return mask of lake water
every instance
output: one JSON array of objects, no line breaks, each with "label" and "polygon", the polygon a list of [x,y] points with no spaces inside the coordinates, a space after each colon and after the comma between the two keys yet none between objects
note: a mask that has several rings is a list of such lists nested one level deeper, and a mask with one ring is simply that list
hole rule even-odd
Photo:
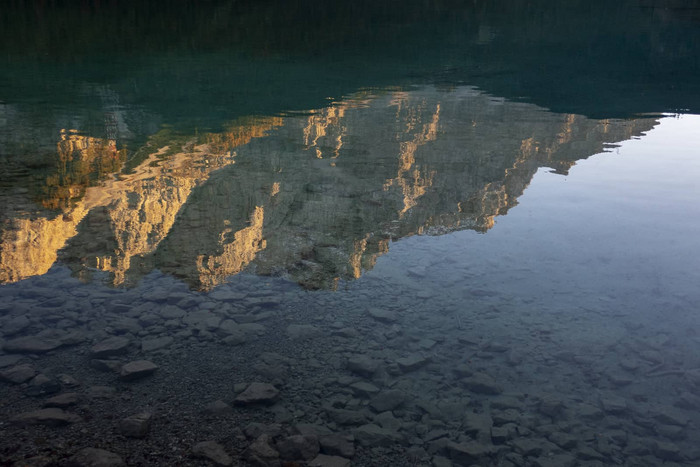
[{"label": "lake water", "polygon": [[694,1],[515,1],[350,3],[179,1],[167,9],[149,0],[137,6],[84,2],[9,6],[0,19],[0,464],[21,466],[106,465],[403,466],[665,466],[700,465],[700,186],[700,11]]}]

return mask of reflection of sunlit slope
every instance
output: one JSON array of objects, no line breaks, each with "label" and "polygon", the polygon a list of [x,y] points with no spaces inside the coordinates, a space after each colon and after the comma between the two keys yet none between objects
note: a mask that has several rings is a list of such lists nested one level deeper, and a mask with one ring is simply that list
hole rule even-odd
[{"label": "reflection of sunlit slope", "polygon": [[285,275],[309,288],[334,287],[340,279],[354,279],[373,267],[378,257],[388,251],[390,240],[417,234],[439,234],[460,229],[489,230],[496,215],[503,215],[515,204],[540,166],[565,174],[575,161],[603,151],[606,144],[624,140],[652,128],[656,120],[593,120],[577,115],[554,114],[531,104],[509,102],[465,87],[444,91],[431,88],[360,95],[304,116],[237,121],[228,132],[207,135],[200,144],[193,142],[156,150],[131,173],[89,189],[65,217],[17,221],[25,245],[34,245],[20,254],[2,255],[6,281],[44,272],[56,258],[56,250],[68,241],[59,257],[83,275],[94,269],[108,272],[114,285],[133,283],[154,268],[183,279],[197,289],[208,290],[246,268],[265,275]]},{"label": "reflection of sunlit slope", "polygon": [[[77,171],[84,179],[93,177],[107,165],[103,162],[95,163],[96,147],[113,157],[117,153],[112,142],[103,143],[95,138],[87,138],[64,132],[58,145],[58,167],[66,167],[67,161],[78,168],[60,171],[47,181],[48,190],[57,185],[63,189],[55,191],[56,197],[43,199],[42,204],[52,207],[63,206],[63,214],[32,218],[28,216],[9,219],[3,227],[0,249],[0,282],[13,282],[31,276],[45,273],[57,259],[58,250],[80,231],[90,230],[88,243],[72,242],[62,255],[68,261],[86,268],[111,272],[115,284],[124,283],[133,258],[150,253],[167,234],[173,223],[177,212],[186,201],[192,189],[206,179],[209,173],[232,162],[234,154],[230,150],[260,136],[281,122],[279,117],[236,122],[227,132],[211,136],[209,144],[191,145],[187,153],[181,152],[163,159],[162,154],[167,151],[167,147],[149,157],[128,175],[85,189],[85,184],[78,185],[82,193],[76,193],[72,181],[77,177],[63,176]],[[84,167],[92,167],[92,173],[85,172]],[[52,183],[60,178],[61,184]],[[71,204],[65,203],[69,199],[74,199]]]},{"label": "reflection of sunlit slope", "polygon": [[[315,112],[309,117],[288,118],[276,132],[240,148],[235,165],[219,171],[193,193],[179,215],[170,233],[155,252],[153,265],[162,271],[182,277],[196,288],[209,289],[225,278],[220,273],[203,274],[202,257],[222,271],[235,272],[251,258],[250,268],[260,274],[285,275],[309,288],[333,287],[339,279],[357,278],[388,250],[389,240],[420,233],[437,234],[465,228],[485,231],[492,226],[494,217],[512,208],[539,167],[548,166],[564,174],[577,160],[602,151],[606,143],[620,141],[653,127],[654,119],[631,121],[596,121],[577,116],[553,114],[533,105],[512,103],[464,87],[447,93],[429,88],[407,92],[395,92],[343,102]],[[264,208],[263,237],[258,234]]]},{"label": "reflection of sunlit slope", "polygon": [[[91,207],[83,197],[88,187],[107,175],[118,170],[122,163],[125,155],[123,151],[117,151],[115,141],[83,136],[74,131],[61,130],[55,153],[55,166],[46,179],[41,191],[40,200],[42,206],[49,209],[62,208],[62,213],[33,218],[28,215],[20,215],[6,219],[0,233],[0,282],[12,282],[34,275],[45,273],[56,260],[58,250],[64,246],[67,240],[76,234],[76,228]],[[12,204],[12,200],[6,200],[7,204]]]}]

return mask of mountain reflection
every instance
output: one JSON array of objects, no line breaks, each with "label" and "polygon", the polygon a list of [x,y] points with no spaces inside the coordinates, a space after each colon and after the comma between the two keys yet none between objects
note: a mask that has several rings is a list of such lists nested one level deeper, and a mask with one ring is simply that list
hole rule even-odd
[{"label": "mountain reflection", "polygon": [[366,92],[303,115],[239,119],[224,132],[175,138],[157,134],[138,151],[137,166],[125,168],[117,177],[114,161],[123,162],[113,142],[79,138],[68,131],[62,134],[57,157],[62,164],[74,163],[82,179],[103,180],[93,187],[63,173],[47,179],[43,206],[61,211],[10,210],[1,227],[0,282],[13,282],[46,272],[57,260],[66,264],[87,281],[96,270],[107,273],[112,286],[132,285],[155,268],[180,278],[196,289],[209,290],[245,269],[263,275],[285,276],[307,288],[334,288],[340,280],[352,280],[373,267],[378,256],[388,251],[389,241],[416,234],[440,234],[466,228],[484,232],[493,226],[495,216],[507,214],[540,166],[565,174],[575,161],[603,151],[604,147],[650,130],[657,122],[650,117],[631,120],[595,120],[572,114],[556,114],[531,104],[515,103],[466,87],[447,89],[424,87],[411,90]]}]

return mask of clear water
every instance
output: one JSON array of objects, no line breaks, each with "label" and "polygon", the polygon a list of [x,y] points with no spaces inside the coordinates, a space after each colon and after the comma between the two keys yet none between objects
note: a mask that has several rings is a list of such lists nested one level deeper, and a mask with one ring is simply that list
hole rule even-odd
[{"label": "clear water", "polygon": [[[697,465],[700,460],[699,260],[700,88],[700,17],[693,2],[500,2],[331,5],[180,1],[166,12],[148,1],[139,6],[11,6],[1,20],[0,123],[0,396],[0,462],[9,465],[91,465],[84,448],[106,449],[129,465],[496,465],[500,466]],[[276,397],[254,403],[244,400],[254,382],[274,385]],[[135,437],[123,420],[141,412],[151,414],[150,425]],[[128,363],[145,359],[159,368],[131,376]],[[48,405],[63,410],[35,413]]]}]

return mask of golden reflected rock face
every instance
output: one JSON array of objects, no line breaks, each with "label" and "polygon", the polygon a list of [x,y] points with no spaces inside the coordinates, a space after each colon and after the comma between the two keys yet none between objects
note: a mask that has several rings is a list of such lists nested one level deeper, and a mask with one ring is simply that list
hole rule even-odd
[{"label": "golden reflected rock face", "polygon": [[554,114],[530,104],[508,102],[463,86],[444,91],[429,87],[408,91],[390,90],[364,93],[302,116],[241,119],[231,123],[228,130],[169,142],[155,138],[137,152],[141,161],[127,171],[124,151],[118,150],[115,142],[82,136],[73,131],[62,131],[57,144],[56,171],[47,178],[40,210],[33,213],[18,210],[0,225],[0,282],[13,282],[44,273],[58,261],[69,265],[79,277],[89,279],[94,270],[104,272],[113,286],[132,285],[154,268],[182,279],[198,290],[209,290],[241,271],[284,276],[308,288],[335,288],[340,280],[357,279],[389,250],[389,241],[416,234],[440,234],[467,228],[484,232],[493,226],[495,217],[509,212],[541,166],[565,174],[576,161],[604,151],[605,145],[627,139],[654,127],[655,119],[619,120],[593,120],[577,115]]}]

